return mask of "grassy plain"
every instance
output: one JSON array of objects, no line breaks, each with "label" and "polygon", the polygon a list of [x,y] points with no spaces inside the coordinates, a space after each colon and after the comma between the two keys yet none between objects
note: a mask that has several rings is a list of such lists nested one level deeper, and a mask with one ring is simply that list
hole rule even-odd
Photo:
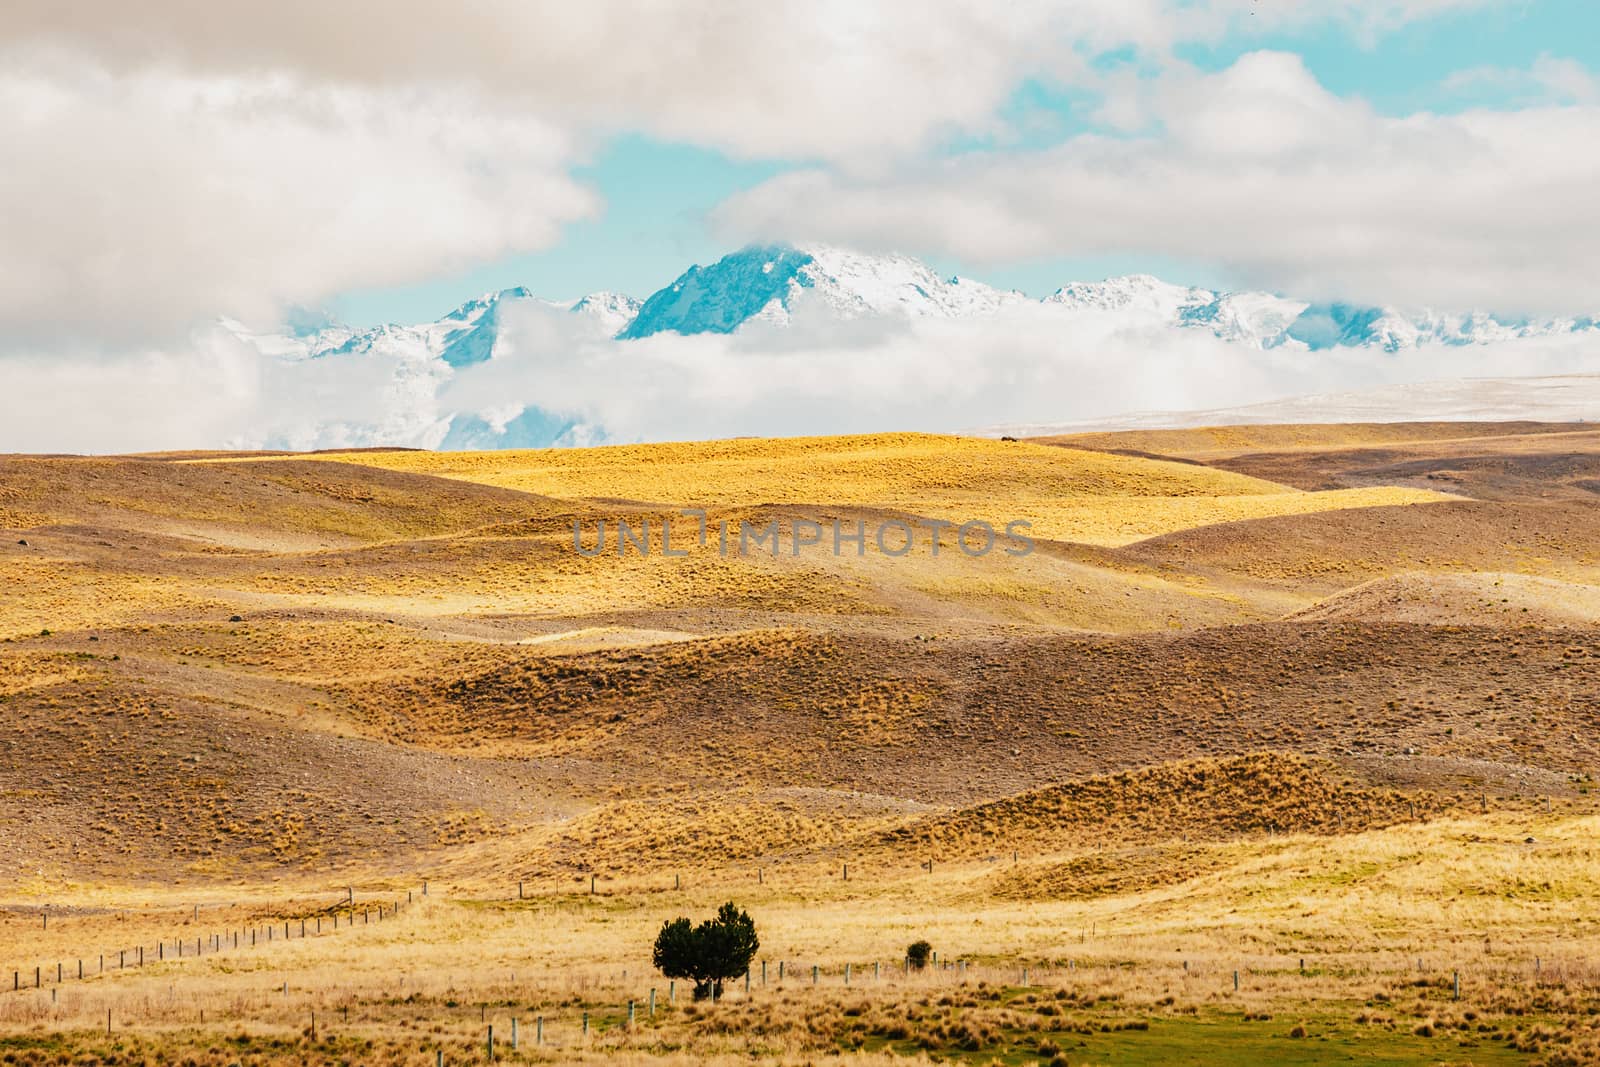
[{"label": "grassy plain", "polygon": [[[0,458],[0,1063],[479,1063],[493,1024],[499,1059],[530,1062],[777,1063],[1547,1063],[1600,1063],[1594,711],[1600,704],[1600,440],[1580,426],[1424,424],[1158,432],[1026,442],[906,435],[502,453]],[[670,1001],[647,951],[664,918],[704,914],[731,897],[758,919],[769,979],[712,1006]],[[905,555],[789,549],[804,523],[878,521],[1032,521],[1033,554],[965,556],[950,530]],[[673,530],[684,557],[573,551],[573,524],[662,522],[687,507],[780,530],[779,552],[726,553]],[[953,968],[906,976],[901,953],[922,936]],[[143,946],[146,965],[99,968]]]}]

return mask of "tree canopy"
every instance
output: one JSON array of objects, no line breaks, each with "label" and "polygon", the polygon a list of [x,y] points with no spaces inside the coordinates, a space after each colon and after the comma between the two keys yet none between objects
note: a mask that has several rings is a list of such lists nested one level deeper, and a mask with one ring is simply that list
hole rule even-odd
[{"label": "tree canopy", "polygon": [[665,977],[692,980],[695,984],[694,995],[696,999],[720,996],[723,981],[745,974],[760,947],[754,923],[748,913],[729,901],[720,908],[715,917],[695,925],[685,916],[663,923],[653,948],[653,964]]}]

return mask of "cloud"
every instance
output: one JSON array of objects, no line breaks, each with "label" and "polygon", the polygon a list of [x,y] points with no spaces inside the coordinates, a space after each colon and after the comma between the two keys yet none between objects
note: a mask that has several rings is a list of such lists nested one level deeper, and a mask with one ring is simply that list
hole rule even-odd
[{"label": "cloud", "polygon": [[450,368],[401,350],[307,360],[270,355],[218,326],[199,330],[170,346],[73,349],[49,354],[14,356],[3,363],[7,387],[0,391],[0,451],[101,453],[209,448],[332,448],[379,443],[433,448],[443,440],[449,421],[438,416],[436,395]]},{"label": "cloud", "polygon": [[428,84],[469,85],[489,92],[525,113],[579,124],[638,130],[747,155],[844,160],[924,147],[943,131],[983,129],[1020,81],[1036,75],[1069,82],[1086,75],[1088,58],[1127,47],[1163,56],[1181,41],[1217,39],[1231,31],[1271,31],[1324,22],[1372,34],[1449,11],[1482,6],[1485,0],[1078,0],[1015,0],[1000,9],[987,0],[783,0],[762,4],[597,0],[572,5],[496,0],[442,6],[432,0],[281,0],[270,5],[212,0],[149,0],[135,5],[64,3],[59,0],[12,0],[0,25],[0,41],[86,50],[120,71],[167,67],[219,78],[268,71],[313,82],[396,89]]},{"label": "cloud", "polygon": [[1528,68],[1478,67],[1458,72],[1446,79],[1443,87],[1448,91],[1463,93],[1483,89],[1507,96],[1515,104],[1567,104],[1600,105],[1600,78],[1577,60],[1542,54]]},{"label": "cloud", "polygon": [[442,410],[483,409],[513,396],[574,423],[591,439],[641,441],[882,431],[897,429],[952,431],[987,425],[1064,423],[1136,411],[1223,408],[1289,397],[1461,377],[1501,377],[1579,372],[1592,363],[1591,342],[1578,337],[1457,347],[1429,346],[1391,354],[1376,349],[1260,350],[1220,340],[1206,331],[1132,323],[1118,312],[1064,311],[1042,303],[1013,305],[988,318],[840,320],[801,299],[788,328],[754,321],[729,336],[658,334],[636,341],[612,342],[560,312],[522,307],[509,317],[496,358],[458,373],[440,392]]},{"label": "cloud", "polygon": [[[16,358],[6,363],[7,389],[0,391],[0,451],[138,451],[213,447],[310,449],[376,445],[439,447],[464,425],[471,447],[557,443],[573,444],[908,430],[955,431],[993,425],[1061,425],[1135,412],[1232,408],[1284,398],[1450,379],[1571,374],[1593,369],[1592,337],[1578,335],[1458,347],[1431,345],[1391,354],[1377,349],[1255,349],[1196,330],[1131,321],[1121,314],[1029,303],[1010,306],[989,318],[840,319],[801,298],[788,328],[754,321],[729,336],[659,334],[635,341],[613,341],[593,319],[528,301],[507,308],[493,359],[451,369],[414,342],[381,342],[368,352],[299,358],[270,354],[220,328],[204,330],[176,348]],[[525,422],[547,436],[531,440],[501,435]]]},{"label": "cloud", "polygon": [[734,197],[718,209],[718,221],[730,236],[828,241],[872,250],[951,255],[979,264],[1046,256],[1141,253],[1220,264],[1242,283],[1315,298],[1528,312],[1594,308],[1593,250],[1600,233],[1600,106],[1389,117],[1376,114],[1363,101],[1331,95],[1292,54],[1259,51],[1216,74],[1170,73],[1118,105],[1120,118],[1139,132],[1118,136],[1085,133],[1052,150],[1023,154],[973,154],[866,177],[817,168],[789,172]]},{"label": "cloud", "polygon": [[170,341],[199,321],[222,315],[275,321],[286,304],[313,304],[345,289],[417,280],[491,256],[554,244],[563,223],[598,212],[598,199],[566,173],[575,155],[570,135],[547,123],[495,110],[467,93],[309,87],[282,76],[195,76],[148,72],[119,76],[54,54],[0,65],[0,136],[8,160],[0,170],[0,207],[8,221],[0,251],[0,318],[8,347],[35,349],[85,340]]},{"label": "cloud", "polygon": [[410,283],[556,244],[564,225],[602,211],[597,195],[572,175],[601,137],[633,130],[751,157],[825,161],[830,175],[883,176],[959,134],[1000,131],[1003,107],[1025,80],[1096,85],[1095,57],[1129,49],[1163,63],[1181,41],[1217,39],[1236,30],[1330,22],[1367,32],[1473,4],[1474,0],[1301,0],[1264,5],[1245,0],[1018,0],[1000,12],[986,0],[813,0],[751,5],[598,0],[575,6],[492,0],[449,6],[426,0],[286,0],[270,5],[210,0],[153,0],[135,5],[12,0],[0,20],[0,209],[9,224],[0,249],[0,353],[108,345],[169,345],[217,314],[263,321],[351,290]]}]

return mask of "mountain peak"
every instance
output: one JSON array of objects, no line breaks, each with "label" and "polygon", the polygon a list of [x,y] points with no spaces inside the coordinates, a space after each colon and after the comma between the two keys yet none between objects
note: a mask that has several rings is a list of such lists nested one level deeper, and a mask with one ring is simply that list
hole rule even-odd
[{"label": "mountain peak", "polygon": [[1044,302],[1086,309],[1115,310],[1125,309],[1171,317],[1184,307],[1207,304],[1216,296],[1208,290],[1168,283],[1147,273],[1108,278],[1099,282],[1072,282],[1056,290]]},{"label": "mountain peak", "polygon": [[785,245],[752,245],[727,255],[708,266],[695,265],[645,300],[633,321],[618,334],[619,339],[637,339],[661,332],[692,333],[729,333],[775,304],[785,309],[794,289],[808,286],[811,282],[801,271],[814,260],[810,253]]},{"label": "mountain peak", "polygon": [[751,245],[704,267],[696,265],[644,302],[636,319],[618,335],[620,339],[638,339],[662,332],[686,334],[733,331],[752,319],[787,323],[799,302],[822,305],[832,314],[846,318],[880,315],[951,317],[986,313],[1028,299],[1021,293],[999,291],[981,283],[959,277],[943,278],[918,259],[898,254],[868,254],[826,245]]}]

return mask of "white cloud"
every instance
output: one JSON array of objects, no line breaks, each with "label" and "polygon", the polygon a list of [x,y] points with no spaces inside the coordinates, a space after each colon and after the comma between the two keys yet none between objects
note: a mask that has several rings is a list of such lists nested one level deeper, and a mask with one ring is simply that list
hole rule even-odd
[{"label": "white cloud", "polygon": [[865,177],[816,168],[787,173],[735,197],[719,210],[720,223],[733,235],[827,241],[875,250],[952,255],[979,263],[1045,256],[1143,253],[1221,264],[1244,283],[1310,297],[1514,311],[1569,311],[1595,308],[1594,251],[1600,232],[1600,106],[1392,118],[1376,114],[1360,100],[1336,97],[1318,84],[1295,55],[1255,52],[1219,74],[1171,73],[1118,105],[1119,117],[1142,132],[1124,137],[1082,135],[1053,150],[1030,154],[977,154]]},{"label": "white cloud", "polygon": [[258,320],[350,290],[412,282],[555,243],[564,224],[599,212],[598,198],[571,175],[594,139],[622,129],[719,148],[738,156],[822,160],[842,174],[881,176],[952,134],[999,132],[1001,107],[1024,79],[1096,85],[1090,59],[1126,47],[1162,63],[1179,42],[1327,20],[1368,34],[1479,0],[1075,0],[1018,0],[999,9],[987,0],[788,0],[767,4],[597,0],[574,6],[491,0],[456,6],[425,0],[284,0],[270,5],[212,0],[155,0],[134,5],[11,0],[0,20],[0,211],[8,221],[0,252],[0,322],[7,350],[37,351],[84,342],[169,343],[219,313]]},{"label": "white cloud", "polygon": [[567,174],[574,152],[568,134],[545,123],[495,110],[465,93],[310,88],[283,77],[194,77],[150,72],[118,77],[54,54],[0,65],[0,143],[6,144],[6,164],[0,167],[0,209],[7,220],[0,248],[0,318],[10,347],[41,347],[86,338],[168,339],[215,315],[273,319],[287,303],[315,303],[347,288],[414,281],[491,256],[555,243],[561,223],[597,212],[597,199]]},{"label": "white cloud", "polygon": [[1600,78],[1576,60],[1545,54],[1538,57],[1528,68],[1480,67],[1459,71],[1445,80],[1444,89],[1461,93],[1483,88],[1506,96],[1515,104],[1600,104]]},{"label": "white cloud", "polygon": [[1431,345],[1391,354],[1377,349],[1256,349],[1220,340],[1207,331],[1134,323],[1115,312],[1077,311],[1030,303],[1010,306],[991,318],[839,320],[801,302],[789,327],[754,322],[732,335],[659,335],[618,343],[587,317],[527,302],[510,309],[494,359],[455,369],[402,346],[379,346],[370,353],[291,359],[265,355],[220,329],[204,331],[182,347],[123,354],[87,351],[51,358],[15,358],[6,363],[7,388],[0,391],[0,451],[135,451],[208,447],[309,449],[369,445],[440,446],[456,415],[488,424],[479,441],[492,448],[495,432],[530,407],[573,426],[563,442],[643,441],[895,430],[955,431],[993,425],[1061,425],[1133,412],[1230,408],[1284,398],[1447,379],[1573,374],[1593,368],[1592,337],[1577,335],[1458,347]]},{"label": "white cloud", "polygon": [[449,424],[437,415],[436,393],[450,369],[396,352],[292,361],[265,354],[219,327],[201,330],[168,347],[73,348],[48,355],[16,355],[3,363],[6,387],[0,390],[0,451],[95,453],[220,448],[332,448],[376,443],[430,447],[441,443]]},{"label": "white cloud", "polygon": [[659,334],[637,341],[611,342],[560,312],[528,308],[511,317],[496,359],[461,371],[440,392],[442,410],[483,410],[512,396],[575,421],[613,441],[635,441],[878,431],[891,429],[956,430],[986,425],[1071,422],[1133,411],[1230,407],[1286,397],[1458,377],[1496,377],[1572,373],[1592,364],[1591,341],[1577,337],[1457,347],[1428,346],[1392,354],[1376,349],[1260,350],[1220,340],[1206,331],[1133,324],[1118,312],[1063,312],[1045,304],[1012,305],[991,318],[837,320],[802,302],[788,328],[753,321],[732,335]]},{"label": "white cloud", "polygon": [[922,146],[943,130],[984,128],[1019,81],[1035,74],[1069,81],[1085,74],[1084,58],[1127,47],[1161,56],[1179,42],[1326,22],[1373,35],[1414,20],[1484,5],[1486,0],[1031,0],[997,6],[988,0],[781,0],[764,4],[607,0],[562,4],[499,0],[443,5],[431,0],[280,0],[269,5],[211,0],[147,0],[138,4],[83,4],[46,0],[10,0],[0,42],[52,42],[90,51],[120,69],[162,66],[229,77],[245,72],[286,73],[329,84],[408,88],[423,84],[472,85],[494,93],[528,113],[583,124],[642,130],[750,155],[847,159]]}]

